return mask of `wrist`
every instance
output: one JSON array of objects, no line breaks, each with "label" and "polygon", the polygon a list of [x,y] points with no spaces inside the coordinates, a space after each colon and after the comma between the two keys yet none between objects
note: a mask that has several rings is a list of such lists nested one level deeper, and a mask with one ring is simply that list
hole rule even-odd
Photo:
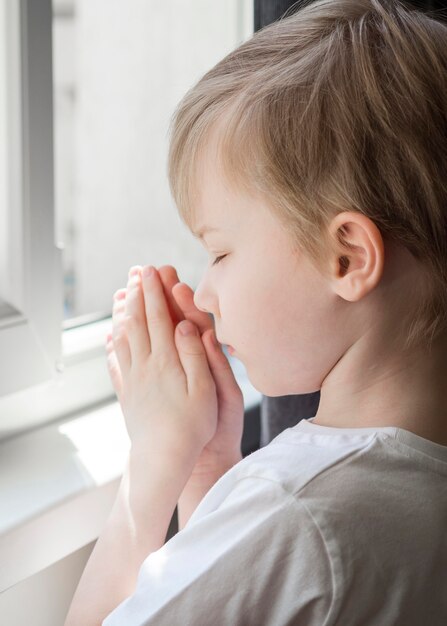
[{"label": "wrist", "polygon": [[130,449],[125,472],[123,476],[124,490],[132,496],[132,507],[136,507],[144,512],[147,506],[153,507],[153,495],[148,487],[150,485],[165,490],[166,496],[171,495],[174,507],[192,472],[196,461],[196,454],[192,452],[188,453],[173,447],[163,447],[132,445]]},{"label": "wrist", "polygon": [[197,460],[191,473],[188,484],[204,484],[202,485],[212,484],[235,465],[243,459],[240,450],[230,453],[215,455],[206,455],[202,454]]},{"label": "wrist", "polygon": [[193,441],[172,441],[166,442],[150,440],[132,440],[129,452],[129,456],[136,464],[140,463],[147,468],[151,466],[158,467],[172,467],[179,468],[183,467],[192,469],[195,465],[201,451],[201,447]]},{"label": "wrist", "polygon": [[194,511],[203,498],[219,479],[230,469],[243,458],[240,450],[233,453],[234,454],[216,455],[210,454],[209,451],[204,451],[195,466],[179,498],[177,505],[179,530],[183,529]]}]

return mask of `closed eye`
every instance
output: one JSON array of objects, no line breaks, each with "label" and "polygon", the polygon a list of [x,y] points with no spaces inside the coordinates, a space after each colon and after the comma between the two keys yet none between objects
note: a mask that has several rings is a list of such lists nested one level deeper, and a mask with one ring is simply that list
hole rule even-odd
[{"label": "closed eye", "polygon": [[223,255],[216,257],[217,258],[213,261],[212,265],[216,265],[217,264],[226,256],[228,255]]}]

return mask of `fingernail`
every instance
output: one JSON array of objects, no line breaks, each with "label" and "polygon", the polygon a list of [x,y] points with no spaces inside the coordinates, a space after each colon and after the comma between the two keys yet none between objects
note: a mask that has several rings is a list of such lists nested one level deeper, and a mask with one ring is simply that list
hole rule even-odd
[{"label": "fingernail", "polygon": [[211,334],[211,340],[213,344],[217,349],[218,345],[218,344],[216,336],[214,329]]},{"label": "fingernail", "polygon": [[154,275],[154,270],[153,266],[145,266],[143,269],[143,276],[147,278],[149,278]]},{"label": "fingernail", "polygon": [[197,330],[194,324],[186,320],[185,320],[179,323],[179,330],[182,335],[196,334],[197,336]]}]

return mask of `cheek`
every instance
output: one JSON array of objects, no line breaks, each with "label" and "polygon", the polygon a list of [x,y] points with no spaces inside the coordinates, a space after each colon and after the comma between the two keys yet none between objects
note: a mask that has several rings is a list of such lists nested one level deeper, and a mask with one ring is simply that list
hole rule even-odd
[{"label": "cheek", "polygon": [[256,359],[265,354],[273,356],[287,346],[290,339],[290,333],[296,330],[292,320],[301,314],[290,310],[290,295],[287,290],[287,282],[275,280],[266,273],[258,272],[246,279],[242,274],[236,277],[227,291],[227,299],[223,301],[221,310],[224,327],[231,323],[234,342],[238,341],[238,345],[242,353],[246,350],[245,357]]},{"label": "cheek", "polygon": [[323,380],[339,357],[337,334],[335,332],[337,316],[334,303],[327,292],[314,280],[308,282],[303,280],[298,287],[288,289],[281,283],[267,292],[261,291],[258,295],[259,309],[253,319],[249,333],[251,349],[246,358],[247,373],[253,386],[266,395],[274,397],[283,395],[312,393],[320,389]]},{"label": "cheek", "polygon": [[259,251],[251,256],[246,258],[233,277],[232,291],[236,302],[240,303],[241,313],[244,317],[248,317],[253,325],[259,330],[260,324],[266,328],[281,324],[283,316],[287,316],[290,297],[290,286],[293,278],[287,273],[287,267],[274,262],[275,256],[266,255],[264,251]]}]

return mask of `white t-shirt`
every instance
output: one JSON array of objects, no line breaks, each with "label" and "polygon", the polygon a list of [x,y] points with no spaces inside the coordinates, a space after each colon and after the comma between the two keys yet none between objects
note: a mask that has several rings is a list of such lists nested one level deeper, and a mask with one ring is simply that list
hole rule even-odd
[{"label": "white t-shirt", "polygon": [[134,594],[122,602],[103,622],[103,626],[288,626],[447,626],[447,448],[396,427],[346,429],[326,427],[304,420],[284,431],[269,444],[246,457],[223,476],[204,497],[184,528],[142,562]]}]

